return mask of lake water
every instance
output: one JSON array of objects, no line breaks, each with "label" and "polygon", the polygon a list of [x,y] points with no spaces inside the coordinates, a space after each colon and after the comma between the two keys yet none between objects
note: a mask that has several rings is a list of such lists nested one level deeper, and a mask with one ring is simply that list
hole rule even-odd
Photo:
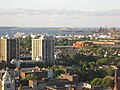
[{"label": "lake water", "polygon": [[35,33],[38,34],[42,33],[55,34],[82,34],[87,33],[89,32],[84,29],[78,29],[80,28],[75,29],[67,30],[69,31],[64,30],[60,30],[57,28],[45,28],[31,27],[0,27],[0,35],[10,34],[8,35],[15,34],[17,32],[31,33]]}]

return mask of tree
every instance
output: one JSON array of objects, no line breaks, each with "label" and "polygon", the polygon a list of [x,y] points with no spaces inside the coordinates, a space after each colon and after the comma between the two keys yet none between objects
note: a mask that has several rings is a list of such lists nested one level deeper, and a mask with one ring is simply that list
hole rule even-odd
[{"label": "tree", "polygon": [[114,81],[107,77],[106,77],[102,79],[102,84],[101,85],[106,88],[110,88],[108,87],[113,88],[114,86]]},{"label": "tree", "polygon": [[55,77],[61,76],[59,75],[65,73],[65,67],[61,65],[55,65],[53,66],[49,69],[53,70],[53,71],[55,75]]},{"label": "tree", "polygon": [[89,62],[90,68],[93,69],[94,69],[94,68],[96,65],[94,61],[93,62]]},{"label": "tree", "polygon": [[97,53],[98,56],[100,57],[104,57],[104,49],[105,48],[102,47],[98,48]]},{"label": "tree", "polygon": [[69,41],[68,43],[69,40],[66,38],[59,38],[61,39],[56,39],[55,44],[57,46],[64,46],[68,45]]},{"label": "tree", "polygon": [[114,86],[114,81],[107,77],[102,78],[104,79],[98,78],[94,78],[92,82],[91,81],[91,85],[96,86],[101,86],[105,88],[110,88],[108,87],[113,88]]},{"label": "tree", "polygon": [[55,73],[55,77],[57,77],[66,72],[60,69],[58,70],[56,70]]},{"label": "tree", "polygon": [[98,65],[106,65],[108,62],[107,58],[103,58],[99,59],[96,63]]},{"label": "tree", "polygon": [[103,68],[106,72],[108,76],[114,76],[115,69],[114,71],[114,69],[110,67],[111,68]]},{"label": "tree", "polygon": [[92,86],[103,86],[101,85],[102,83],[102,79],[100,78],[94,78],[92,82],[91,83]]},{"label": "tree", "polygon": [[31,48],[32,44],[31,41],[32,41],[30,36],[25,37],[27,38],[20,38],[20,42],[21,50],[23,50],[24,54],[27,54],[25,53],[30,54],[30,51],[33,49]]},{"label": "tree", "polygon": [[117,64],[117,66],[120,66],[120,60]]},{"label": "tree", "polygon": [[26,80],[33,80],[33,81],[37,79],[37,76],[34,74],[27,74],[26,76]]},{"label": "tree", "polygon": [[102,78],[106,76],[107,74],[105,70],[103,69],[97,69],[96,71],[96,75],[98,78]]},{"label": "tree", "polygon": [[55,65],[50,68],[50,69],[54,71],[59,70],[63,70],[64,72],[65,68],[63,65]]}]

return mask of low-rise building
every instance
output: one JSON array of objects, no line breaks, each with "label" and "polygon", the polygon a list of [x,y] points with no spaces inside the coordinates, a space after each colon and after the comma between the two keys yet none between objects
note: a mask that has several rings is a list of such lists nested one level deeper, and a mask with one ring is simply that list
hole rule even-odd
[{"label": "low-rise building", "polygon": [[66,79],[77,84],[78,82],[78,75],[73,74],[75,75],[65,74],[61,74],[61,79]]},{"label": "low-rise building", "polygon": [[86,46],[90,46],[94,44],[91,42],[77,42],[73,44],[73,47],[78,48],[82,48]]},{"label": "low-rise building", "polygon": [[[28,74],[35,74],[37,76],[37,80],[42,80],[42,78],[52,78],[53,76],[53,71],[47,70],[41,70],[40,68],[36,68],[30,69],[31,68],[26,68],[22,70],[22,68],[20,74],[20,75],[22,79],[25,79]],[[23,72],[23,70],[24,70],[24,71]]]}]

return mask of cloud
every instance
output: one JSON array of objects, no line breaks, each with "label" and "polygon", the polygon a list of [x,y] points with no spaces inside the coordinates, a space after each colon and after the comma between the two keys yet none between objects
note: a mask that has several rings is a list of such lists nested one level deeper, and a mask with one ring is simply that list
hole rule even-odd
[{"label": "cloud", "polygon": [[53,9],[49,10],[43,9],[26,9],[17,8],[13,9],[5,9],[7,10],[3,9],[0,9],[0,15],[21,15],[36,16],[36,15],[39,16],[45,15],[50,16],[55,16],[53,15],[62,16],[120,16],[120,10],[113,10],[99,11],[90,11],[92,12],[88,11],[89,12],[82,11],[68,10],[57,10]]}]

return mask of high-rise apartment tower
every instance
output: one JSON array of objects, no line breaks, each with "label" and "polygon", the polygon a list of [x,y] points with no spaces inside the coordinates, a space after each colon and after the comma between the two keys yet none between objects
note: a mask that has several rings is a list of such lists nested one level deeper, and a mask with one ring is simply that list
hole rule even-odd
[{"label": "high-rise apartment tower", "polygon": [[54,40],[53,36],[50,36],[44,35],[42,36],[38,39],[32,39],[32,60],[34,60],[38,57],[42,59],[45,63],[49,64],[53,64],[54,62]]},{"label": "high-rise apartment tower", "polygon": [[9,62],[13,59],[19,60],[19,54],[20,56],[19,50],[20,52],[19,47],[19,39],[18,39],[11,37],[12,38],[6,37],[1,37],[0,40],[0,60],[3,61]]}]

